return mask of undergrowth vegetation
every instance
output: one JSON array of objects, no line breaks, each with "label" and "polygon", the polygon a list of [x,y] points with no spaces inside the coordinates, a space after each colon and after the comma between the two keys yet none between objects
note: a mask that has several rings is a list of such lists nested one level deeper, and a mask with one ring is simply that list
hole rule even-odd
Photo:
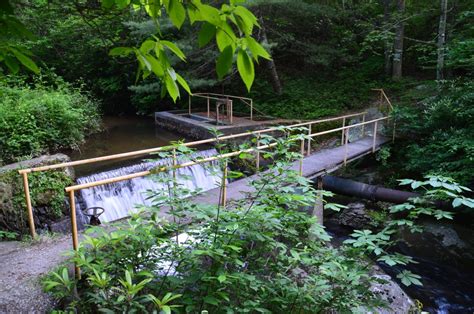
[{"label": "undergrowth vegetation", "polygon": [[27,84],[22,78],[3,77],[0,81],[0,163],[7,163],[49,152],[53,152],[62,148],[73,148],[84,141],[85,136],[99,130],[100,126],[100,119],[97,101],[79,87],[74,87],[58,78],[54,78],[52,82],[47,82],[39,78],[32,84]]},{"label": "undergrowth vegetation", "polygon": [[397,177],[416,177],[420,178],[424,175],[436,173],[451,177],[464,184],[469,185],[473,184],[474,162],[474,128],[471,122],[474,118],[474,82],[470,80],[457,80],[436,83],[432,82],[426,82],[411,88],[399,101],[400,106],[396,108],[394,115],[397,120],[397,138],[398,144],[394,150],[392,162],[387,163],[388,167],[394,169],[394,161],[402,171]]},{"label": "undergrowth vegetation", "polygon": [[[370,276],[370,263],[355,248],[336,249],[326,244],[331,238],[307,211],[312,211],[315,198],[320,197],[309,181],[290,169],[292,162],[299,157],[297,146],[288,144],[299,136],[290,135],[290,142],[283,139],[275,140],[276,147],[263,153],[267,159],[272,159],[272,171],[264,172],[251,184],[252,190],[246,198],[225,205],[196,203],[182,196],[198,193],[189,191],[160,168],[154,179],[167,183],[168,189],[150,192],[154,205],[129,220],[112,226],[113,230],[97,228],[91,229],[75,255],[70,259],[81,268],[81,280],[72,279],[65,267],[50,275],[44,282],[46,289],[62,300],[64,308],[77,311],[126,312],[182,312],[196,313],[206,310],[213,313],[291,313],[298,312],[353,311],[359,308],[370,309],[384,304],[369,288],[376,279]],[[171,217],[166,220],[160,218],[165,211]],[[226,161],[222,160],[214,169],[225,166]],[[183,147],[176,150],[186,154],[188,149]],[[229,177],[239,176],[239,173],[230,172]],[[271,141],[268,136],[261,141]]]}]

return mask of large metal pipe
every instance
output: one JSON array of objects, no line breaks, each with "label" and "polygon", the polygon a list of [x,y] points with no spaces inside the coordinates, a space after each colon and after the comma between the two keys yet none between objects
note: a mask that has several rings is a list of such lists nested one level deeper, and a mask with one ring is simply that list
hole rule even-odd
[{"label": "large metal pipe", "polygon": [[329,175],[323,176],[323,189],[339,194],[358,197],[373,200],[384,201],[394,203],[404,203],[410,198],[420,196],[416,193],[396,190],[363,183]]}]

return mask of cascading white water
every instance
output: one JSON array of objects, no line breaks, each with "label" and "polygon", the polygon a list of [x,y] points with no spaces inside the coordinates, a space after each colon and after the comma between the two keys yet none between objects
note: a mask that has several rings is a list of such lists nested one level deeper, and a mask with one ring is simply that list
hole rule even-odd
[{"label": "cascading white water", "polygon": [[[165,183],[154,180],[150,176],[146,176],[120,182],[95,187],[82,190],[81,195],[87,208],[97,206],[105,209],[104,213],[99,217],[102,222],[110,222],[130,215],[129,213],[137,211],[136,205],[151,205],[151,200],[147,198],[147,191],[154,191],[165,190],[167,187]],[[215,162],[206,162],[208,163],[195,165],[189,167],[181,168],[176,171],[178,182],[191,191],[195,191],[199,189],[206,191],[217,187],[220,182],[222,176],[221,171]],[[78,183],[82,184],[149,170],[158,166],[167,166],[172,164],[172,160],[168,158],[146,162],[113,170],[103,172],[83,177],[77,179]],[[192,153],[191,155],[179,158],[180,162],[183,160],[194,160],[197,158],[204,158],[216,155],[217,151],[213,149]],[[171,173],[167,173],[171,179]]]}]

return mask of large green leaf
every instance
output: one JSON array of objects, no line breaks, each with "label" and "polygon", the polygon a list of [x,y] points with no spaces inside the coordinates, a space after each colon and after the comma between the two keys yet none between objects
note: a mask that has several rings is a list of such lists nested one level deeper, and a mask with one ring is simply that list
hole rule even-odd
[{"label": "large green leaf", "polygon": [[173,100],[174,101],[176,102],[176,100],[179,96],[179,89],[176,83],[177,82],[173,80],[171,76],[167,75],[165,77],[165,82],[166,88],[169,94]]},{"label": "large green leaf", "polygon": [[169,0],[169,4],[167,8],[167,11],[170,18],[173,24],[179,29],[180,29],[185,20],[186,16],[186,11],[184,7],[180,1],[178,0]]},{"label": "large green leaf", "polygon": [[186,58],[184,54],[180,48],[170,41],[162,40],[159,42],[161,43],[167,47],[177,56],[182,60],[185,61]]},{"label": "large green leaf", "polygon": [[229,45],[221,52],[217,60],[216,66],[216,70],[219,78],[220,79],[226,75],[230,70],[232,67],[233,55],[234,53],[232,47]]},{"label": "large green leaf", "polygon": [[205,22],[201,27],[201,28],[198,35],[198,42],[200,47],[202,47],[209,43],[211,39],[215,36],[216,32],[216,27],[213,25],[209,23]]},{"label": "large green leaf", "polygon": [[191,95],[191,90],[185,79],[180,75],[177,72],[176,75],[176,81],[185,89],[187,93]]},{"label": "large green leaf", "polygon": [[268,60],[272,59],[271,58],[270,54],[253,38],[251,37],[247,37],[246,40],[247,45],[252,54],[253,58],[258,61],[258,57],[262,57]]},{"label": "large green leaf", "polygon": [[37,74],[38,74],[40,70],[39,69],[33,60],[19,51],[15,49],[12,49],[13,52],[15,56],[21,63],[24,66],[33,72]]},{"label": "large green leaf", "polygon": [[254,65],[251,59],[248,55],[246,51],[245,51],[241,49],[238,51],[237,60],[237,68],[241,77],[245,84],[248,90],[249,92],[255,78]]},{"label": "large green leaf", "polygon": [[111,49],[109,53],[110,56],[126,56],[133,52],[134,50],[133,48],[129,47],[116,47],[112,49]]},{"label": "large green leaf", "polygon": [[11,73],[15,74],[19,72],[20,66],[17,61],[13,58],[9,56],[6,56],[5,59],[5,65],[7,66]]}]

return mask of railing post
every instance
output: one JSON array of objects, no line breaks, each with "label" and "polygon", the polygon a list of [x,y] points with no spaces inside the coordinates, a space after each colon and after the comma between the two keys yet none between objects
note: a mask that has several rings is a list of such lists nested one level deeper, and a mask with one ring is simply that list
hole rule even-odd
[{"label": "railing post", "polygon": [[191,115],[191,95],[189,95],[188,98],[188,114]]},{"label": "railing post", "polygon": [[304,137],[301,141],[300,150],[301,156],[299,164],[299,173],[301,177],[303,174],[303,169],[304,153],[304,142],[305,144]]},{"label": "railing post", "polygon": [[176,183],[176,178],[177,176],[176,171],[177,161],[176,150],[177,149],[173,148],[172,155],[172,163],[173,167],[172,172],[173,176],[174,184]]},{"label": "railing post", "polygon": [[250,108],[251,106],[250,115],[250,120],[253,121],[253,99],[251,99],[250,102]]},{"label": "railing post", "polygon": [[[344,143],[345,129],[342,130],[341,141],[341,145],[345,144]],[[343,124],[342,126],[344,129],[346,121],[346,117],[343,118]]]},{"label": "railing post", "polygon": [[228,100],[230,108],[230,124],[233,124],[233,102],[232,100]]},{"label": "railing post", "polygon": [[223,172],[222,183],[221,205],[221,206],[225,207],[226,206],[227,194],[227,182],[228,168],[228,162],[229,161],[225,160]]},{"label": "railing post", "polygon": [[375,121],[374,125],[373,138],[372,152],[375,152],[376,142],[377,131],[377,127],[378,121]]},{"label": "railing post", "polygon": [[29,189],[28,176],[27,172],[22,172],[23,181],[25,196],[28,218],[29,227],[32,238],[36,237],[35,225],[34,224],[34,219],[31,200],[30,193]]},{"label": "railing post", "polygon": [[[71,219],[72,236],[73,244],[73,248],[76,254],[77,254],[79,244],[78,239],[78,233],[76,217],[76,208],[74,190],[70,190],[69,193],[70,209],[72,210],[70,211]],[[75,264],[75,272],[76,278],[80,279],[80,270],[76,263]]]},{"label": "railing post", "polygon": [[257,148],[256,157],[256,173],[260,172],[259,171],[260,165],[260,149],[258,148],[260,145],[260,133],[258,133],[256,143]]},{"label": "railing post", "polygon": [[349,128],[348,128],[344,131],[346,131],[345,140],[344,146],[345,145],[344,151],[345,149],[344,160],[344,165],[345,167],[347,163],[348,153],[348,137],[349,139],[347,132],[348,134]]},{"label": "railing post", "polygon": [[[363,124],[362,127],[361,133],[361,137],[362,139],[365,135],[365,124]],[[362,117],[362,123],[365,123],[366,115],[366,113],[364,113]]]},{"label": "railing post", "polygon": [[207,97],[207,116],[209,119],[210,115],[210,99],[211,98]]},{"label": "railing post", "polygon": [[312,129],[312,124],[310,123],[308,127],[308,135],[307,152],[307,156],[310,156],[311,152],[311,143],[312,137],[311,139]]}]

